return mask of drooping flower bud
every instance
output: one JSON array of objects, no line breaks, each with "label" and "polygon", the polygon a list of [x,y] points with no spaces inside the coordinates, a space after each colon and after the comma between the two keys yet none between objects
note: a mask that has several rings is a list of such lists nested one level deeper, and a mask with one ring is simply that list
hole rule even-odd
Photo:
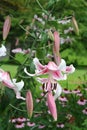
[{"label": "drooping flower bud", "polygon": [[60,39],[59,35],[57,31],[55,31],[54,34],[54,44],[53,49],[54,59],[57,65],[59,65],[61,61],[59,50],[60,50]]},{"label": "drooping flower bud", "polygon": [[28,116],[31,118],[33,113],[33,100],[32,95],[30,89],[26,94],[26,103]]},{"label": "drooping flower bud", "polygon": [[51,91],[50,90],[47,94],[47,102],[49,110],[55,121],[57,121],[57,113],[55,101]]},{"label": "drooping flower bud", "polygon": [[11,24],[11,20],[10,16],[7,16],[4,23],[3,28],[3,40],[7,40],[6,39],[10,30]]},{"label": "drooping flower bud", "polygon": [[74,30],[77,35],[79,35],[79,30],[77,22],[74,16],[72,18],[72,23]]}]

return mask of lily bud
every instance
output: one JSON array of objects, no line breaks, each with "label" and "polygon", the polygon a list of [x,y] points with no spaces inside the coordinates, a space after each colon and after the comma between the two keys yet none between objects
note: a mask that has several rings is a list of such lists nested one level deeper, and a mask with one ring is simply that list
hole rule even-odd
[{"label": "lily bud", "polygon": [[54,41],[54,37],[52,32],[50,31],[48,31],[48,35],[49,39],[52,39],[50,40]]},{"label": "lily bud", "polygon": [[10,30],[11,24],[11,20],[10,16],[7,16],[4,23],[3,28],[3,40],[7,40],[6,39]]},{"label": "lily bud", "polygon": [[59,35],[57,31],[55,31],[54,34],[54,45],[53,49],[54,59],[57,65],[59,65],[61,61],[59,50],[60,50],[60,39]]},{"label": "lily bud", "polygon": [[79,35],[79,30],[77,22],[74,16],[72,18],[72,23],[74,30],[77,35]]},{"label": "lily bud", "polygon": [[49,110],[55,121],[57,121],[57,113],[56,106],[54,98],[52,94],[53,93],[49,91],[47,95],[47,102]]},{"label": "lily bud", "polygon": [[32,95],[30,90],[29,90],[26,95],[26,103],[28,116],[31,118],[33,113],[33,100]]},{"label": "lily bud", "polygon": [[60,39],[59,35],[57,31],[55,31],[54,34],[54,46],[56,53],[59,53],[60,45]]}]

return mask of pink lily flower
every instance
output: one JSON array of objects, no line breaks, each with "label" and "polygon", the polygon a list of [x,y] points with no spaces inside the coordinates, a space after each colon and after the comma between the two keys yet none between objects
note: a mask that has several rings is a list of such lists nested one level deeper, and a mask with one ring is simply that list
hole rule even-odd
[{"label": "pink lily flower", "polygon": [[42,86],[44,91],[47,92],[47,91],[51,91],[53,90],[55,94],[54,97],[55,99],[60,96],[61,92],[62,92],[62,88],[61,87],[57,82],[57,81],[62,80],[66,80],[67,78],[67,74],[72,73],[76,70],[75,69],[73,66],[74,65],[66,66],[66,62],[62,59],[61,58],[61,62],[58,67],[54,62],[50,61],[52,62],[50,62],[46,65],[42,65],[37,58],[34,58],[33,63],[34,61],[35,68],[36,66],[35,74],[32,74],[28,73],[27,69],[25,67],[24,71],[27,75],[31,76],[35,76],[46,75],[45,77],[47,78],[43,78],[37,77],[37,80],[43,84],[43,86]]},{"label": "pink lily flower", "polygon": [[16,82],[16,79],[12,79],[11,81],[10,74],[9,73],[4,71],[5,70],[0,69],[0,82],[4,83],[2,84],[4,85],[11,89],[13,89],[16,95],[16,98],[19,99],[25,100],[25,98],[21,96],[21,93],[20,92],[24,85],[24,83],[22,79],[20,82]]},{"label": "pink lily flower", "polygon": [[32,74],[28,73],[26,68],[24,68],[24,71],[27,75],[32,76],[47,75],[48,75],[49,78],[56,80],[66,80],[67,79],[67,75],[65,74],[73,73],[75,70],[76,69],[72,66],[74,65],[66,66],[66,63],[64,59],[61,59],[61,61],[58,67],[53,61],[50,61],[47,65],[43,65],[39,62],[38,58],[34,58],[33,63],[34,61],[35,68],[36,66],[35,74]]},{"label": "pink lily flower", "polygon": [[[43,91],[47,93],[47,99],[48,107],[55,121],[56,119],[57,121],[57,114],[55,102],[56,98],[59,97],[62,92],[62,88],[61,87],[57,82],[57,81],[62,80],[66,80],[67,78],[67,74],[72,73],[76,70],[75,69],[73,65],[67,66],[66,67],[66,63],[65,60],[60,58],[59,50],[60,48],[60,41],[59,34],[56,32],[54,32],[54,44],[53,51],[54,55],[55,63],[52,61],[50,61],[47,65],[43,65],[39,62],[38,58],[34,58],[33,61],[34,64],[36,69],[35,68],[35,73],[33,74],[28,73],[27,69],[25,68],[24,67],[24,72],[29,76],[36,76],[38,81],[42,83],[42,87]],[[45,79],[44,77],[38,77],[42,75],[43,76],[45,75]],[[54,95],[52,95],[52,92],[54,92]]]}]

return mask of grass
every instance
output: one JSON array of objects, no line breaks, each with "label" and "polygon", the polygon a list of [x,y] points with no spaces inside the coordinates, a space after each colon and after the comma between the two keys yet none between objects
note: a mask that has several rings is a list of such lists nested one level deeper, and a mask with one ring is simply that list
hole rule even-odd
[{"label": "grass", "polygon": [[[66,87],[67,89],[67,85],[68,87],[68,88],[72,89],[75,88],[80,85],[84,82],[85,82],[84,76],[87,72],[87,68],[81,68],[79,69],[77,68],[74,73],[73,73],[69,75],[68,74],[68,79],[64,81],[59,81],[59,83],[60,83],[62,87]],[[17,67],[19,66],[15,65],[11,65],[7,64],[9,65],[5,64],[7,65],[2,65],[1,68],[6,71],[9,71],[10,72],[12,77],[14,77],[17,71]]]},{"label": "grass", "polygon": [[[67,88],[68,87],[69,89],[74,89],[83,83],[85,83],[87,81],[87,79],[85,79],[85,77],[87,73],[87,68],[80,68],[81,69],[77,68],[74,73],[70,74],[70,75],[69,74],[67,80],[64,81],[60,81],[61,86],[62,85],[62,87],[64,87]],[[86,81],[85,81],[86,80]]]}]

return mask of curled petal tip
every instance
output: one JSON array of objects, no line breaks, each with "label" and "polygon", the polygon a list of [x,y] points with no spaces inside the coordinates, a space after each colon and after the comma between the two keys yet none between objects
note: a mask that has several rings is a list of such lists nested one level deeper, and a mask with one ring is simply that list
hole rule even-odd
[{"label": "curled petal tip", "polygon": [[29,76],[35,76],[35,74],[32,74],[28,73],[27,69],[25,68],[24,67],[24,72]]}]

